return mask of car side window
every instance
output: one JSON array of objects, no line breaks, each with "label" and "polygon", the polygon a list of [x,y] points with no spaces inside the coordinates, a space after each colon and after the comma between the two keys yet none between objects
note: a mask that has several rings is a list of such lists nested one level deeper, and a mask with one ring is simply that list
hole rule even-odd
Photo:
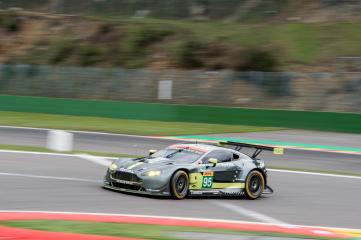
[{"label": "car side window", "polygon": [[209,159],[214,158],[218,159],[218,163],[227,162],[228,162],[232,161],[233,155],[231,152],[223,150],[215,150],[209,153],[202,159],[202,163],[205,164],[209,163]]}]

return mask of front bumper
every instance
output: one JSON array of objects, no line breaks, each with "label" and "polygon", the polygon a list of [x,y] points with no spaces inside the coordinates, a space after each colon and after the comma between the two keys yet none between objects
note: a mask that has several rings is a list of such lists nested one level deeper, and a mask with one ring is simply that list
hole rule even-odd
[{"label": "front bumper", "polygon": [[104,183],[103,187],[109,189],[122,192],[126,192],[139,194],[143,194],[159,196],[170,196],[169,187],[169,182],[167,181],[165,182],[160,179],[156,177],[150,177],[135,175],[132,177],[127,176],[126,178],[122,178],[122,173],[117,172],[117,174],[109,172],[108,170],[104,178]]}]

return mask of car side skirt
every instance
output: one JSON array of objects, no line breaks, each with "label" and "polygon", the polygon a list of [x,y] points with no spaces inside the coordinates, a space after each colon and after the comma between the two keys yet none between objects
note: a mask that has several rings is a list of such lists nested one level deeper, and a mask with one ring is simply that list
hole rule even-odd
[{"label": "car side skirt", "polygon": [[205,189],[197,190],[189,190],[189,195],[196,196],[212,196],[216,195],[221,196],[244,196],[245,194],[244,189],[238,188],[228,188],[226,189],[211,189],[203,190]]}]

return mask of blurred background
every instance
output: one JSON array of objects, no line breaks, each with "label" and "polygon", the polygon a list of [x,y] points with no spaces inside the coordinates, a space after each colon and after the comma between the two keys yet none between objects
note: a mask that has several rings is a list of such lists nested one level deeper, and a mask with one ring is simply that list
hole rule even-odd
[{"label": "blurred background", "polygon": [[[258,0],[80,0],[75,2],[68,0],[36,0],[32,1],[2,0],[0,4],[0,94],[120,100],[196,104],[212,104],[234,106],[344,112],[360,112],[361,100],[361,14],[361,4],[359,0],[320,0],[314,1]],[[159,95],[159,88],[166,92]]]}]

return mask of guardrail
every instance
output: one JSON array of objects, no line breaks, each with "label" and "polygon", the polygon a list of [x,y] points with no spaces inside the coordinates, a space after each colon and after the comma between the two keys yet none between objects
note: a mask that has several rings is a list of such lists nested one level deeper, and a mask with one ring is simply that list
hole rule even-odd
[{"label": "guardrail", "polygon": [[361,73],[313,73],[279,72],[275,73],[259,72],[209,71],[161,70],[139,69],[62,67],[56,66],[6,65],[0,65],[0,95],[16,95],[69,98],[119,100],[130,101],[188,104],[198,104],[211,105],[279,109],[340,112],[361,112]]}]

